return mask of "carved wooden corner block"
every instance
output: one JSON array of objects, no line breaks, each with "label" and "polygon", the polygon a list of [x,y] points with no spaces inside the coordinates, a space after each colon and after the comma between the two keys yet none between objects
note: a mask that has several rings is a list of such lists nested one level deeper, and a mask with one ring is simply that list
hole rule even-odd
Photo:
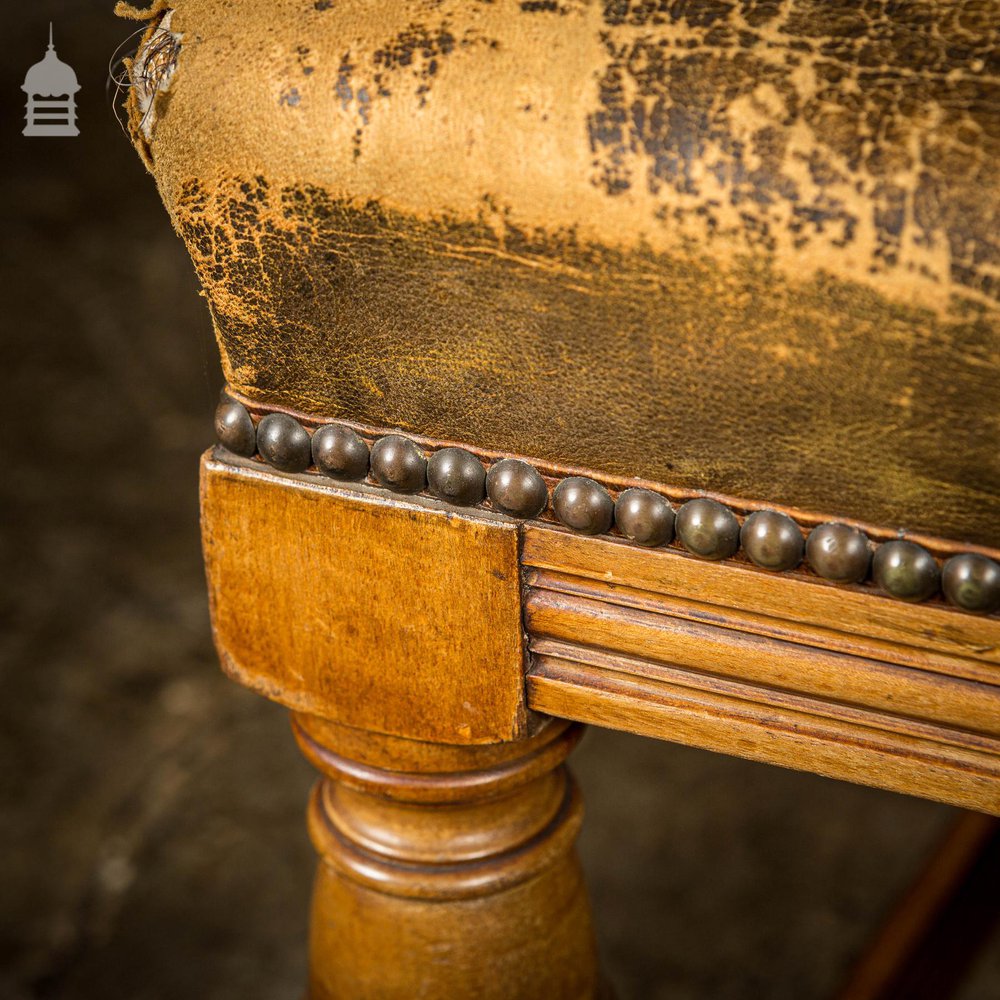
[{"label": "carved wooden corner block", "polygon": [[259,467],[207,460],[203,462],[202,497],[203,538],[215,639],[225,669],[233,678],[294,710],[375,732],[450,744],[486,744],[527,736],[517,527],[490,513],[462,514],[420,498],[400,499],[362,488],[340,489],[321,480],[275,475]]}]

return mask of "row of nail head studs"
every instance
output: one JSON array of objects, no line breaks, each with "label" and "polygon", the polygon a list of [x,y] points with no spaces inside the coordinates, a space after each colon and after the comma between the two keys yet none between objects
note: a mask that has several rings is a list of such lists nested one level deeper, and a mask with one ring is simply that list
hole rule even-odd
[{"label": "row of nail head studs", "polygon": [[[871,574],[877,586],[891,596],[910,602],[924,601],[942,592],[950,603],[972,613],[990,614],[1000,610],[1000,564],[975,552],[951,556],[941,568],[928,550],[907,540],[892,540],[874,547],[864,532],[843,523],[827,523],[814,528],[806,538],[795,520],[776,510],[751,512],[741,524],[729,507],[709,498],[690,499],[676,511],[665,497],[644,488],[625,489],[615,500],[599,482],[583,477],[568,477],[557,484],[551,496],[552,511],[561,523],[577,533],[597,535],[609,532],[614,525],[623,536],[646,547],[664,546],[677,538],[688,551],[704,559],[719,560],[733,557],[740,548],[754,565],[777,572],[795,569],[805,560],[817,575],[837,583],[860,583]],[[549,505],[548,489],[540,472],[518,459],[502,459],[487,469],[467,450],[450,446],[435,452],[428,458],[412,440],[394,433],[378,438],[370,448],[352,428],[339,424],[322,425],[311,435],[294,417],[281,413],[266,414],[255,427],[247,407],[225,396],[216,412],[217,439],[231,452],[248,458],[257,454],[272,467],[285,472],[303,472],[312,465],[332,479],[360,482],[370,474],[378,484],[395,492],[412,494],[427,491],[448,503],[474,507],[488,498],[496,509],[515,518],[535,518]]]}]

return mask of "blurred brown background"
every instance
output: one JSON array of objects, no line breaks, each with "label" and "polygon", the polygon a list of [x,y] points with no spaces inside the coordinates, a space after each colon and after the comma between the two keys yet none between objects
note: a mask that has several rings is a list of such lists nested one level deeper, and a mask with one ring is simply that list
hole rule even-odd
[{"label": "blurred brown background", "polygon": [[[313,861],[302,817],[312,773],[295,751],[284,712],[222,679],[211,648],[197,528],[197,459],[212,437],[212,413],[220,382],[208,314],[152,184],[115,121],[105,90],[109,57],[133,28],[111,16],[112,0],[47,0],[6,10],[3,67],[3,344],[0,633],[0,998],[299,998],[304,979],[306,911]],[[606,968],[622,999],[827,998],[954,815],[942,806],[625,736],[592,731],[573,761],[589,807],[580,847],[590,883]],[[60,57],[75,67],[81,83],[78,139],[23,139],[23,75],[44,53],[51,18]],[[1000,941],[995,938],[970,973],[960,1000],[1000,998]]]}]

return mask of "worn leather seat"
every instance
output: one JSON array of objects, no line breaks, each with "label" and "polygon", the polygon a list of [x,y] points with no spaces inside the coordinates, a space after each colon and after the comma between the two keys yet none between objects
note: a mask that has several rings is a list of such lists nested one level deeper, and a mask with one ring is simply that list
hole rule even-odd
[{"label": "worn leather seat", "polygon": [[742,497],[989,545],[1000,544],[1000,338],[997,299],[1000,102],[997,95],[997,3],[689,2],[367,2],[363,0],[279,0],[236,8],[222,0],[177,0],[167,26],[177,44],[171,71],[154,76],[152,107],[133,126],[177,228],[187,243],[211,306],[230,386],[249,400],[598,471]]},{"label": "worn leather seat", "polygon": [[131,131],[196,266],[214,319],[228,386],[215,418],[220,444],[202,459],[202,522],[214,631],[224,670],[293,711],[299,745],[323,775],[310,803],[310,833],[321,857],[313,903],[310,996],[597,997],[600,988],[585,894],[572,847],[581,807],[563,763],[583,721],[996,812],[1000,787],[997,668],[1000,646],[1000,333],[997,292],[1000,1],[680,0],[267,0],[156,0],[150,26],[132,66]]}]

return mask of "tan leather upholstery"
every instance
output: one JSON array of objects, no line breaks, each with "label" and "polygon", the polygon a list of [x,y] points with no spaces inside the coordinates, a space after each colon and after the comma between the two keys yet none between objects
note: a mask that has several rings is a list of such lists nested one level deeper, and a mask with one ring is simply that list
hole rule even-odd
[{"label": "tan leather upholstery", "polygon": [[135,134],[207,291],[230,384],[252,400],[623,475],[736,495],[993,545],[1000,544],[1000,325],[998,321],[998,3],[848,3],[823,0],[665,2],[280,0],[238,6],[218,0],[176,0],[169,28],[181,38],[176,71]]}]

